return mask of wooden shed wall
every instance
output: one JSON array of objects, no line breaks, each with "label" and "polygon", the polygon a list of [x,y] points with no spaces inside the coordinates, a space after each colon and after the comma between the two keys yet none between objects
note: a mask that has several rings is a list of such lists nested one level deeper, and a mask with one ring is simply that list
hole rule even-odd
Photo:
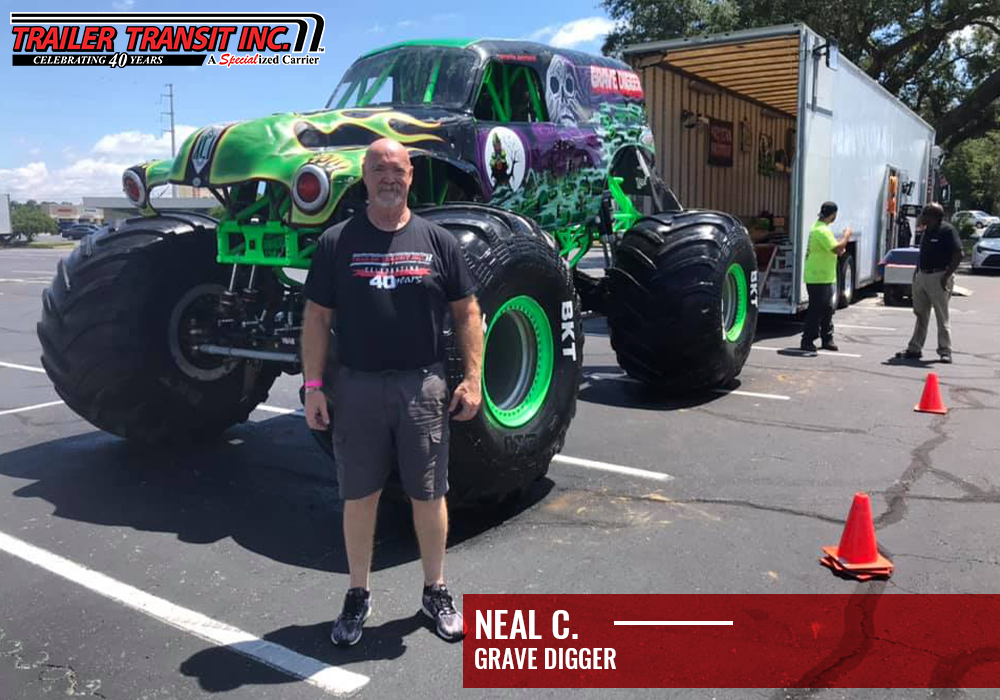
[{"label": "wooden shed wall", "polygon": [[[642,81],[651,128],[655,139],[657,168],[660,175],[686,208],[707,208],[721,210],[744,218],[756,216],[764,208],[777,216],[788,217],[791,188],[791,173],[775,173],[771,176],[758,174],[758,145],[761,132],[770,134],[775,150],[785,148],[787,130],[795,128],[795,119],[729,93],[705,94],[690,89],[691,78],[660,66],[653,66],[637,70]],[[708,165],[708,127],[683,128],[682,110],[733,123],[733,167]],[[749,120],[750,148],[746,153],[740,148],[740,122],[745,118]]]}]

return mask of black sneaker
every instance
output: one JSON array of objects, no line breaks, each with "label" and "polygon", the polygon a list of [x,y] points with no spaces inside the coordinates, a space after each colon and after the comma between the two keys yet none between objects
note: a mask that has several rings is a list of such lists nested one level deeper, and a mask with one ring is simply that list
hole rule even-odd
[{"label": "black sneaker", "polygon": [[817,348],[813,342],[802,341],[800,344],[800,350],[804,352],[808,352],[813,353],[817,352]]},{"label": "black sneaker", "polygon": [[422,609],[425,615],[435,621],[437,634],[447,641],[454,641],[465,637],[463,615],[455,609],[452,597],[443,583],[424,587],[422,598]]},{"label": "black sneaker", "polygon": [[349,589],[345,597],[343,608],[341,613],[333,624],[331,639],[333,643],[339,646],[351,646],[355,644],[361,639],[363,625],[370,615],[372,610],[370,592],[363,588],[358,587]]},{"label": "black sneaker", "polygon": [[953,362],[952,357],[950,353],[944,353],[940,355],[940,361],[946,364],[950,364]]},{"label": "black sneaker", "polygon": [[922,358],[922,353],[908,350],[895,353],[895,359],[908,360],[918,360]]},{"label": "black sneaker", "polygon": [[838,352],[839,350],[838,346],[831,340],[829,341],[823,341],[821,348],[828,351],[834,352]]}]

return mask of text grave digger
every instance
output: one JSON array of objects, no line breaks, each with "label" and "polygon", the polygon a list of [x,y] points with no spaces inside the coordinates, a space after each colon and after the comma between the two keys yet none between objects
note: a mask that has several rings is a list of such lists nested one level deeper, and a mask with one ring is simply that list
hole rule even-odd
[{"label": "text grave digger", "polygon": [[[810,687],[822,677],[823,686],[847,688],[880,687],[1000,687],[1000,672],[994,630],[1000,628],[1000,603],[989,595],[653,595],[563,595],[555,594],[505,595],[466,594],[463,599],[467,630],[463,652],[463,685],[467,688],[537,687],[624,688],[743,688]],[[826,671],[845,654],[853,661],[831,678]]]}]

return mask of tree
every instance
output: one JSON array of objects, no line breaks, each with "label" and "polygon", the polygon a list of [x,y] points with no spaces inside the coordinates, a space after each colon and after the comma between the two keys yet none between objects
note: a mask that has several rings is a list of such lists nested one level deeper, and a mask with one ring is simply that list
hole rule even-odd
[{"label": "tree", "polygon": [[994,132],[984,137],[965,141],[950,153],[942,168],[951,188],[953,200],[961,200],[961,209],[979,209],[994,213],[1000,210],[1000,132]]},{"label": "tree", "polygon": [[35,235],[42,233],[56,233],[58,224],[33,200],[29,200],[27,203],[11,202],[11,221],[13,233],[25,236],[30,240]]},{"label": "tree", "polygon": [[838,39],[842,53],[937,128],[937,143],[950,151],[963,142],[1000,129],[1000,0],[749,0],[601,0],[617,27],[607,37],[602,50],[612,56],[628,45],[672,37],[727,31],[792,22],[804,22],[825,36]]}]

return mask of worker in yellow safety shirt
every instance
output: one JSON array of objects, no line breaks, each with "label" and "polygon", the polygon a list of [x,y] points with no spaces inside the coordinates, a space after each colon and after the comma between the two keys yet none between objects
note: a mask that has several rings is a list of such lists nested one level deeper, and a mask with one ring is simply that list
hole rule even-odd
[{"label": "worker in yellow safety shirt", "polygon": [[851,236],[850,228],[845,229],[842,239],[838,242],[830,226],[837,217],[838,205],[829,201],[822,204],[818,220],[810,231],[804,271],[804,279],[806,283],[809,300],[804,330],[800,346],[801,350],[814,353],[817,349],[814,342],[818,336],[822,339],[822,349],[836,352],[838,348],[833,341],[833,318],[835,307],[837,275],[837,257],[843,254]]}]

